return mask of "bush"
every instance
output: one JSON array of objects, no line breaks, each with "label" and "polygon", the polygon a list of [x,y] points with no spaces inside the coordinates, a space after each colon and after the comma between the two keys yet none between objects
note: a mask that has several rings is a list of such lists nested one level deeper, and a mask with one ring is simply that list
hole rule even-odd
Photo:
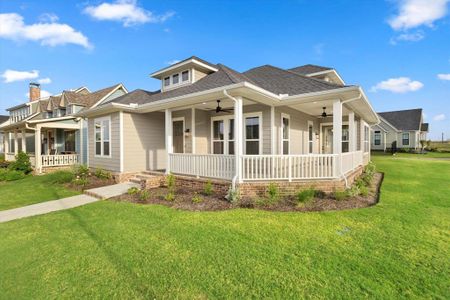
[{"label": "bush", "polygon": [[46,175],[47,179],[50,184],[62,184],[69,183],[73,181],[75,177],[74,173],[69,171],[57,171]]},{"label": "bush", "polygon": [[346,200],[348,198],[348,194],[346,190],[338,190],[334,191],[333,195],[335,199],[335,200],[340,201]]},{"label": "bush", "polygon": [[309,188],[307,189],[306,189],[297,193],[297,199],[299,203],[305,203],[309,202],[314,199],[315,194],[315,190],[313,188]]},{"label": "bush", "polygon": [[196,192],[194,192],[194,197],[193,195],[192,202],[195,203],[199,203],[203,202],[203,198]]},{"label": "bush", "polygon": [[269,202],[273,204],[274,203],[278,202],[280,197],[280,194],[278,186],[274,183],[270,183],[268,186],[267,191],[267,195]]},{"label": "bush", "polygon": [[148,200],[150,197],[150,192],[148,190],[144,189],[139,192],[139,200],[144,201]]},{"label": "bush", "polygon": [[360,195],[360,189],[357,185],[353,185],[352,187],[346,190],[348,198],[349,197],[355,197],[359,195]]},{"label": "bush", "polygon": [[240,193],[238,189],[233,190],[231,186],[230,187],[228,190],[226,198],[230,203],[238,203],[240,200]]},{"label": "bush", "polygon": [[209,196],[213,194],[213,187],[212,182],[208,180],[205,185],[203,191],[204,195],[205,195]]},{"label": "bush", "polygon": [[16,155],[15,159],[16,160],[9,165],[9,169],[12,170],[23,172],[25,174],[31,173],[32,169],[30,159],[27,153],[21,151]]},{"label": "bush", "polygon": [[132,187],[128,189],[127,192],[128,195],[134,195],[138,193],[139,191],[140,190],[136,187]]},{"label": "bush", "polygon": [[100,168],[99,168],[97,169],[96,169],[94,174],[97,178],[106,180],[107,179],[111,179],[112,177],[111,173],[107,171]]},{"label": "bush", "polygon": [[171,202],[175,200],[175,194],[173,192],[169,192],[164,198],[165,200]]},{"label": "bush", "polygon": [[0,161],[0,169],[3,168],[8,168],[11,163],[12,162],[6,161]]},{"label": "bush", "polygon": [[166,178],[168,189],[173,192],[175,189],[175,176],[172,174],[168,174]]},{"label": "bush", "polygon": [[369,192],[368,188],[365,186],[363,186],[359,188],[360,194],[361,196],[366,197],[368,196]]},{"label": "bush", "polygon": [[87,178],[90,174],[89,168],[85,165],[75,165],[73,171],[75,176],[82,178]]},{"label": "bush", "polygon": [[0,169],[0,181],[13,181],[22,179],[27,176],[23,173],[24,172],[14,170],[4,169]]},{"label": "bush", "polygon": [[79,177],[75,178],[72,182],[74,184],[79,186],[83,186],[83,187],[87,185],[88,183],[88,179],[83,177]]}]

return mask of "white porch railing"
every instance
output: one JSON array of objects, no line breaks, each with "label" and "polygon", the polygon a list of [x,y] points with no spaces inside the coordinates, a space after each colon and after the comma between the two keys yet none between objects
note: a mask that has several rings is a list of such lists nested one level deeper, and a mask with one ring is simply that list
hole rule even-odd
[{"label": "white porch railing", "polygon": [[358,166],[363,164],[363,155],[362,151],[353,151],[355,152],[350,152],[342,153],[342,174],[346,174],[346,173],[351,171],[354,169]]},{"label": "white porch railing", "polygon": [[169,164],[171,173],[181,174],[211,178],[228,179],[232,179],[235,174],[235,157],[231,155],[197,154],[171,153],[169,156]]},{"label": "white porch railing", "polygon": [[15,159],[15,154],[13,153],[5,153],[5,160],[8,161],[14,161]]},{"label": "white porch railing", "polygon": [[242,158],[242,173],[241,177],[243,181],[262,180],[286,180],[309,179],[323,179],[335,177],[335,167],[338,154],[315,154],[313,155],[244,155]]},{"label": "white porch railing", "polygon": [[61,155],[42,155],[41,157],[42,167],[47,167],[64,166],[73,165],[78,163],[78,154],[63,154]]}]

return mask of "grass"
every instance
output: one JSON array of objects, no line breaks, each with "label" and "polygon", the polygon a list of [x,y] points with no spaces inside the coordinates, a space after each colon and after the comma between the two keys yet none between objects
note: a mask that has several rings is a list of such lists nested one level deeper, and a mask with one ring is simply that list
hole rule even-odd
[{"label": "grass", "polygon": [[439,151],[443,151],[442,150],[446,151],[450,151],[450,141],[444,141],[443,143],[440,141],[432,141],[430,145],[431,148],[435,148]]},{"label": "grass", "polygon": [[70,173],[68,172],[62,171],[40,176],[33,176],[29,175],[25,178],[20,180],[7,182],[0,182],[0,211],[51,200],[58,199],[75,195],[80,193],[65,188],[62,183],[71,179],[66,176]]},{"label": "grass", "polygon": [[386,173],[380,203],[374,207],[356,210],[313,213],[285,213],[241,209],[221,212],[187,212],[154,205],[142,205],[104,201],[73,209],[1,224],[0,233],[1,297],[7,299],[40,298],[290,298],[376,298],[380,299],[405,298],[449,298],[450,256],[450,162],[437,160],[395,159],[389,156],[373,156],[378,168]]}]

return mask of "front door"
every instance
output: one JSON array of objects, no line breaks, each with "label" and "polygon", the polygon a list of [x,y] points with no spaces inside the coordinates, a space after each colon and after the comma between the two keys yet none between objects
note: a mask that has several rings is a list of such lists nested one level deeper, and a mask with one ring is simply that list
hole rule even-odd
[{"label": "front door", "polygon": [[175,120],[177,121],[173,121],[173,153],[184,153],[184,120]]},{"label": "front door", "polygon": [[323,135],[322,150],[324,154],[331,154],[333,150],[333,134],[332,127],[328,126],[327,127],[323,127]]}]

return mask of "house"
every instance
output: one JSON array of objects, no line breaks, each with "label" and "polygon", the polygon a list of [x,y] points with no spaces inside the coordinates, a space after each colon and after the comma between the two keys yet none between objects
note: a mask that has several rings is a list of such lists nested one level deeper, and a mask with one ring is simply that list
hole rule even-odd
[{"label": "house", "polygon": [[370,126],[378,124],[379,119],[360,86],[346,85],[335,69],[311,65],[284,69],[268,65],[259,66],[241,73],[222,64],[214,64],[194,56],[154,72],[149,76],[160,81],[160,91],[136,90],[77,114],[89,121],[88,162],[90,167],[110,170],[124,180],[133,174],[144,171],[163,171],[195,178],[214,178],[244,187],[246,183],[265,183],[270,181],[314,183],[329,182],[344,182],[370,160]]},{"label": "house", "polygon": [[32,164],[39,173],[44,168],[65,166],[78,163],[87,164],[87,123],[75,115],[78,113],[128,93],[123,85],[119,84],[93,92],[86,87],[81,87],[77,89],[64,91],[60,94],[48,97],[40,97],[40,84],[30,83],[29,88],[29,101],[7,109],[10,114],[7,121],[0,126],[0,130],[4,135],[5,160],[12,161],[20,150],[29,154]]},{"label": "house", "polygon": [[429,127],[429,123],[423,123],[423,117],[422,108],[413,109],[397,111],[383,112],[378,113],[380,123],[372,127],[372,135],[371,150],[388,151],[393,147],[414,150],[419,150],[421,147],[420,140],[426,140]]},{"label": "house", "polygon": [[[4,146],[3,142],[4,140],[4,136],[2,132],[0,132],[0,154],[4,154]],[[8,121],[10,116],[0,115],[0,126],[4,123]]]}]

